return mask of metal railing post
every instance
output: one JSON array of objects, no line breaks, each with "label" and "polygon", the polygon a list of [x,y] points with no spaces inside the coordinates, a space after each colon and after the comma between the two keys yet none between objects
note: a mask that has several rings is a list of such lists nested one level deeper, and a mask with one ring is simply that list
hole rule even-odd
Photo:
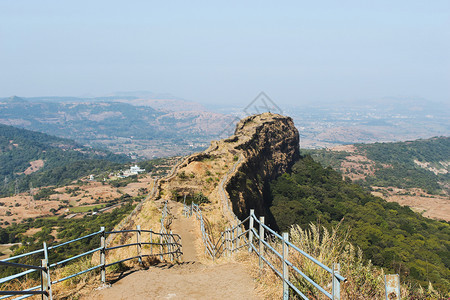
[{"label": "metal railing post", "polygon": [[336,275],[339,275],[340,269],[340,264],[336,263],[337,264],[333,264],[332,269],[333,272],[332,277],[332,299],[335,300],[340,300],[340,282]]},{"label": "metal railing post", "polygon": [[240,224],[237,229],[237,238],[236,242],[237,246],[236,244],[236,249],[240,249],[240,245],[241,243],[240,244],[241,235],[240,237],[241,233],[241,229]]},{"label": "metal railing post", "polygon": [[47,264],[47,282],[49,297],[50,300],[52,299],[52,290],[50,272],[50,266],[48,254],[48,248],[46,242],[43,242],[44,258],[46,260]]},{"label": "metal railing post", "polygon": [[259,265],[262,270],[263,266],[263,258],[262,260],[263,253],[263,249],[264,243],[263,245],[264,235],[264,229],[263,225],[265,220],[265,217],[263,216],[260,217],[259,236]]},{"label": "metal railing post", "polygon": [[229,228],[226,228],[225,235],[225,239],[226,243],[224,244],[226,244],[227,256],[230,256],[230,247],[229,243],[230,245],[229,237],[230,235]]},{"label": "metal railing post", "polygon": [[52,298],[50,289],[49,284],[49,274],[48,263],[46,259],[42,259],[41,262],[41,266],[45,269],[41,271],[41,291],[46,292],[42,295],[42,299],[47,300],[51,300]]},{"label": "metal railing post", "polygon": [[153,253],[153,243],[152,234],[152,232],[153,234],[152,229],[150,229],[150,254],[152,257]]},{"label": "metal railing post", "polygon": [[106,272],[105,263],[106,265],[105,259],[106,251],[105,232],[105,227],[101,227],[101,240],[100,238],[101,243],[100,258],[100,264],[102,265],[101,270],[101,282],[104,284],[106,281]]},{"label": "metal railing post", "polygon": [[388,274],[390,275],[385,275],[385,299],[390,300],[400,300],[400,279],[399,274]]},{"label": "metal railing post", "polygon": [[289,298],[289,287],[287,281],[289,280],[289,276],[288,265],[286,261],[288,258],[288,247],[287,243],[289,240],[289,234],[285,231],[282,235],[283,238],[282,243],[282,273],[283,279],[282,277],[283,283],[283,300],[288,300]]},{"label": "metal railing post", "polygon": [[163,261],[163,238],[162,231],[161,229],[160,242],[160,260]]},{"label": "metal railing post", "polygon": [[254,225],[254,221],[253,217],[254,213],[254,209],[251,209],[250,211],[249,228],[249,235],[248,244],[249,242],[248,252],[251,253],[252,251],[253,233],[252,228],[253,230]]},{"label": "metal railing post", "polygon": [[170,254],[171,262],[175,261],[174,260],[174,257],[172,244],[173,240],[173,234],[171,230],[170,233],[168,241],[169,245],[168,243],[169,250],[168,252],[172,254]]},{"label": "metal railing post", "polygon": [[141,235],[141,226],[139,225],[136,226],[137,232],[136,231],[137,239],[137,254],[139,257],[139,263],[142,264],[142,252]]},{"label": "metal railing post", "polygon": [[235,232],[234,234],[235,229],[232,228],[231,233],[231,247],[232,255],[234,255],[235,247]]}]

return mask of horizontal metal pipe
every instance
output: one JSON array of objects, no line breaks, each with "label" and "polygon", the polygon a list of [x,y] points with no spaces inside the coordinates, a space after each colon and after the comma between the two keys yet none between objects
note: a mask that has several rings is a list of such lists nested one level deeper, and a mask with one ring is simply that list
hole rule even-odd
[{"label": "horizontal metal pipe", "polygon": [[135,232],[139,231],[135,229],[131,229],[129,230],[124,230],[112,231],[108,231],[104,233],[106,234],[111,234],[124,233]]},{"label": "horizontal metal pipe", "polygon": [[19,258],[28,256],[42,252],[44,252],[44,249],[40,249],[30,252],[26,253],[11,257],[1,260],[4,262]]},{"label": "horizontal metal pipe", "polygon": [[0,284],[11,280],[25,275],[29,274],[33,272],[36,272],[37,269],[32,269],[30,270],[24,271],[20,273],[16,274],[6,277],[0,279]]},{"label": "horizontal metal pipe", "polygon": [[264,256],[261,256],[261,257],[272,269],[280,278],[282,278],[282,274],[267,260]]},{"label": "horizontal metal pipe", "polygon": [[265,224],[263,224],[265,223],[261,224],[265,229],[277,237],[281,240],[283,240],[282,236],[277,233]]},{"label": "horizontal metal pipe", "polygon": [[[290,242],[287,241],[286,243],[295,250],[318,265],[331,274],[333,274],[333,271],[328,267],[311,256],[300,249],[296,246]],[[346,281],[346,278],[340,275],[336,274],[336,278],[341,281]]]},{"label": "horizontal metal pipe", "polygon": [[234,249],[234,251],[240,250],[239,249],[244,247],[248,247],[248,244],[244,244]]},{"label": "horizontal metal pipe", "polygon": [[[32,291],[38,289],[42,288],[41,287],[41,285],[39,285],[37,286],[23,290],[24,291]],[[26,296],[24,296],[13,299],[15,300],[19,299],[23,299],[33,296],[32,295]],[[3,299],[10,298],[10,295],[5,296],[1,297],[0,296],[0,300]]]},{"label": "horizontal metal pipe", "polygon": [[332,297],[333,296],[329,293],[318,284],[301,271],[290,262],[287,260],[285,260],[288,265],[295,271],[310,283],[314,286],[320,291],[324,294],[331,299]]},{"label": "horizontal metal pipe", "polygon": [[47,294],[47,292],[43,291],[0,291],[0,295],[40,295]]},{"label": "horizontal metal pipe", "polygon": [[143,233],[157,233],[151,230],[147,230],[141,229],[140,231]]},{"label": "horizontal metal pipe", "polygon": [[[300,249],[289,241],[286,241],[286,244],[291,247],[298,252],[318,265],[331,274],[333,274],[332,270],[331,269],[314,258]],[[282,236],[277,233],[265,224],[261,224],[263,227],[275,236],[282,240]],[[341,281],[343,281],[347,280],[343,276],[336,274],[336,278],[340,280]],[[254,216],[252,216],[257,223],[260,224],[260,221]]]},{"label": "horizontal metal pipe", "polygon": [[259,240],[260,239],[259,235],[253,227],[251,230],[254,236],[255,237]]},{"label": "horizontal metal pipe", "polygon": [[236,238],[240,238],[242,236],[247,234],[250,230],[248,228],[247,230],[238,235]]},{"label": "horizontal metal pipe", "polygon": [[48,247],[48,250],[54,249],[71,243],[87,238],[100,234],[103,231],[98,231],[79,238],[62,243],[54,246]]},{"label": "horizontal metal pipe", "polygon": [[24,296],[23,296],[15,298],[13,299],[16,300],[25,299],[31,297],[35,295],[26,295]]},{"label": "horizontal metal pipe", "polygon": [[13,267],[22,268],[30,269],[41,270],[45,270],[45,268],[41,266],[28,265],[26,264],[14,263],[2,261],[0,261],[0,265],[4,265]]},{"label": "horizontal metal pipe", "polygon": [[249,220],[250,216],[247,217],[247,218],[242,221],[239,221],[241,222],[230,229],[233,230],[234,230],[242,225],[248,220]]},{"label": "horizontal metal pipe", "polygon": [[259,253],[256,247],[252,244],[251,245],[252,248],[256,253],[257,254],[259,255]]},{"label": "horizontal metal pipe", "polygon": [[99,247],[99,248],[94,249],[78,255],[72,257],[61,261],[59,262],[54,263],[50,265],[50,267],[54,267],[58,265],[61,265],[75,259],[91,254],[102,249],[103,249],[103,247]]},{"label": "horizontal metal pipe", "polygon": [[275,254],[281,259],[283,259],[282,255],[268,243],[264,240],[262,240],[262,243],[265,245]]},{"label": "horizontal metal pipe", "polygon": [[299,295],[305,300],[309,300],[309,298],[308,298],[293,284],[288,280],[286,280],[286,283]]},{"label": "horizontal metal pipe", "polygon": [[132,243],[130,244],[121,245],[105,248],[106,252],[107,251],[115,249],[127,247],[132,246],[136,246],[140,244],[136,243]]},{"label": "horizontal metal pipe", "polygon": [[58,280],[54,281],[52,281],[52,284],[55,284],[69,279],[83,274],[94,270],[98,268],[102,267],[102,265],[98,265],[96,266],[79,272],[68,276]]}]

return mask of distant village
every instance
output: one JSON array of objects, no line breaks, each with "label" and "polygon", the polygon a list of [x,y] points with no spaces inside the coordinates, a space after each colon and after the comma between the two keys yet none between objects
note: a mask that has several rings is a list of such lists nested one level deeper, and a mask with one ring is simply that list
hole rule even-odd
[{"label": "distant village", "polygon": [[[141,173],[145,172],[145,169],[141,169],[139,166],[135,165],[133,166],[132,166],[128,169],[124,171],[121,170],[117,173],[116,174],[112,173],[109,174],[110,177],[125,178],[126,178],[133,175],[137,175]],[[95,177],[94,175],[90,175],[89,177],[89,181],[95,181]],[[104,181],[107,179],[105,178],[102,180]]]}]

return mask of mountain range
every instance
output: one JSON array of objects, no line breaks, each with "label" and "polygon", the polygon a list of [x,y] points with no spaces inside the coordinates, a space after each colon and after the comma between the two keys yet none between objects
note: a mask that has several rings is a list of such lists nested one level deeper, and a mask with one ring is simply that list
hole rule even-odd
[{"label": "mountain range", "polygon": [[187,105],[187,101],[175,99],[141,99],[133,96],[93,98],[88,99],[56,97],[22,98],[14,96],[9,98],[0,99],[0,123],[37,131],[75,140],[83,144],[99,147],[106,147],[116,153],[132,154],[149,157],[173,155],[201,149],[233,120],[231,116],[205,111],[197,104]]}]

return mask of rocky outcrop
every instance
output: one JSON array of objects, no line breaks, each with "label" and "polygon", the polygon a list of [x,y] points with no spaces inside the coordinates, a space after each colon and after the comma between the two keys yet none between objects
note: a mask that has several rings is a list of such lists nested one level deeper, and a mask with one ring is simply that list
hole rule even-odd
[{"label": "rocky outcrop", "polygon": [[212,203],[220,204],[220,207],[230,207],[236,216],[242,219],[248,215],[250,209],[255,209],[256,214],[266,216],[266,221],[276,228],[270,213],[271,198],[269,185],[270,181],[287,172],[299,157],[299,135],[291,118],[276,114],[267,113],[250,116],[238,122],[234,135],[226,139],[218,141],[212,141],[210,147],[203,152],[191,155],[178,165],[172,176],[161,180],[161,197],[181,201],[185,195],[188,200],[199,193],[207,196]]},{"label": "rocky outcrop", "polygon": [[268,223],[274,223],[269,210],[271,199],[269,185],[270,181],[288,171],[299,157],[299,135],[291,118],[275,114],[265,113],[263,114],[250,116],[240,121],[236,127],[235,134],[222,142],[229,143],[233,143],[235,151],[242,157],[242,161],[236,169],[226,184],[225,187],[231,201],[234,213],[241,219],[247,216],[251,208],[254,208],[257,215],[265,215]]}]

